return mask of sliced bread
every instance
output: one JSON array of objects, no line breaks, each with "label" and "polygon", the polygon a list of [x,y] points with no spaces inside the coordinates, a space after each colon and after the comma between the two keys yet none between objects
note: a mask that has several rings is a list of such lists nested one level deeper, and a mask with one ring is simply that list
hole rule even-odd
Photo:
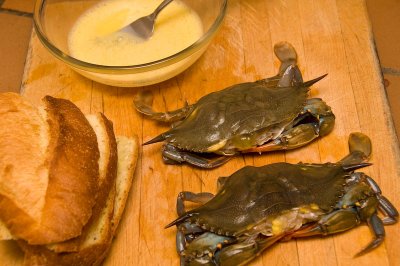
[{"label": "sliced bread", "polygon": [[71,252],[57,253],[41,246],[32,246],[23,241],[19,241],[20,245],[25,252],[25,265],[100,265],[104,259],[111,245],[112,239],[116,232],[116,229],[121,219],[132,182],[138,155],[138,142],[137,137],[130,138],[122,137],[117,137],[118,157],[118,172],[115,184],[115,190],[111,190],[109,196],[108,200],[96,222],[93,226],[80,246],[78,252]]},{"label": "sliced bread", "polygon": [[[73,239],[64,242],[47,245],[47,248],[56,252],[69,252],[79,250],[80,242],[84,242],[88,234],[95,229],[98,218],[103,210],[105,205],[109,199],[109,194],[115,190],[115,181],[117,174],[117,146],[116,139],[114,134],[112,122],[107,119],[101,112],[96,114],[85,115],[96,134],[100,154],[99,163],[99,178],[97,179],[98,185],[98,190],[95,196],[96,198],[96,202],[93,208],[92,215],[90,219],[83,229],[81,235]],[[112,214],[112,209],[110,211]]]},{"label": "sliced bread", "polygon": [[[15,239],[25,252],[24,265],[100,265],[108,251],[123,213],[131,185],[138,155],[138,141],[136,136],[131,138],[121,137],[115,138],[112,123],[101,113],[86,116],[70,101],[48,97],[43,98],[43,107],[36,108],[17,94],[0,94],[0,124],[15,124],[8,128],[4,125],[0,130],[0,240]],[[72,225],[67,218],[72,219],[67,215],[72,215],[74,229],[67,228]],[[19,159],[24,160],[24,164],[17,169]],[[14,214],[20,221],[9,219]],[[20,196],[21,189],[29,192]]]},{"label": "sliced bread", "polygon": [[98,168],[99,152],[95,132],[83,114],[74,104],[69,101],[46,96],[43,100],[43,107],[38,109],[16,93],[1,93],[0,98],[0,218],[6,226],[14,238],[23,239],[30,244],[46,244],[60,242],[81,235],[82,229],[92,215],[92,210],[96,200],[95,196],[98,189],[99,166]]}]

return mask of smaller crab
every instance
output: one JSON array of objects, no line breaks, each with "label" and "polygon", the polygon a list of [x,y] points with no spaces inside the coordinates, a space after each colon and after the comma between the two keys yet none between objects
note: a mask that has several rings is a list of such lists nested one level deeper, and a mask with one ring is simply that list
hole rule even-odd
[{"label": "smaller crab", "polygon": [[[250,261],[276,242],[289,240],[293,238],[332,234],[348,230],[366,221],[374,234],[374,240],[356,255],[361,255],[375,248],[383,242],[385,235],[384,225],[392,224],[398,221],[398,212],[388,199],[383,196],[379,187],[372,178],[361,172],[353,171],[371,164],[365,163],[371,152],[371,144],[368,137],[360,133],[352,133],[349,138],[350,154],[337,163],[313,164],[302,164],[277,163],[259,167],[247,166],[228,177],[219,177],[218,182],[219,187],[217,194],[204,193],[180,192],[177,201],[177,210],[179,217],[166,227],[177,225],[176,247],[181,260],[181,265],[242,265]],[[185,212],[184,201],[188,201],[202,204],[201,206]],[[386,216],[382,219],[378,215],[378,210]]]},{"label": "smaller crab", "polygon": [[222,90],[204,96],[195,103],[174,111],[163,113],[156,113],[151,106],[152,97],[146,92],[138,93],[134,102],[137,110],[155,120],[166,122],[176,122],[170,130],[145,143],[148,144],[165,141],[162,152],[165,163],[180,163],[185,162],[203,168],[211,168],[216,167],[224,163],[237,153],[260,152],[298,148],[309,143],[318,137],[326,135],[333,129],[335,117],[330,108],[325,102],[318,98],[306,99],[310,86],[324,77],[325,75],[310,81],[303,82],[302,76],[296,64],[297,58],[296,52],[292,46],[284,41],[275,45],[275,53],[281,62],[279,73],[273,77],[253,82],[237,84]]}]

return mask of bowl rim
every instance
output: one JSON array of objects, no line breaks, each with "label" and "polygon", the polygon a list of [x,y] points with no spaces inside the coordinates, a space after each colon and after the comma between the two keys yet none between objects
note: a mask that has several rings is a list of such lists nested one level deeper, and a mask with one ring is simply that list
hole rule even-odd
[{"label": "bowl rim", "polygon": [[174,54],[167,57],[146,63],[134,65],[118,66],[110,66],[95,64],[83,61],[73,57],[63,52],[52,43],[46,36],[42,28],[40,20],[41,20],[41,16],[46,0],[36,0],[33,17],[34,28],[41,43],[57,58],[66,63],[71,67],[86,71],[107,74],[128,74],[139,73],[156,70],[169,65],[176,63],[200,50],[206,45],[208,45],[208,41],[215,35],[221,26],[226,14],[228,0],[222,0],[219,13],[217,17],[208,30],[197,40],[189,46],[182,50]]}]

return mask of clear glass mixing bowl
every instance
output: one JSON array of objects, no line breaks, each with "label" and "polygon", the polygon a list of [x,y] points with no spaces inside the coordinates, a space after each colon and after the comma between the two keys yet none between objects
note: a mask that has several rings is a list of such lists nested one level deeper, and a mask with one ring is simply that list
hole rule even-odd
[{"label": "clear glass mixing bowl", "polygon": [[201,20],[203,25],[203,34],[199,39],[189,46],[173,55],[150,62],[136,65],[116,66],[111,66],[94,64],[77,59],[70,55],[68,48],[68,36],[71,29],[79,17],[87,10],[100,2],[96,0],[37,0],[34,13],[34,26],[39,39],[48,50],[56,57],[76,71],[89,78],[98,82],[114,86],[129,87],[143,86],[158,83],[168,79],[182,72],[195,62],[202,54],[220,27],[226,12],[227,6],[227,0],[180,0],[183,2],[197,13]]}]

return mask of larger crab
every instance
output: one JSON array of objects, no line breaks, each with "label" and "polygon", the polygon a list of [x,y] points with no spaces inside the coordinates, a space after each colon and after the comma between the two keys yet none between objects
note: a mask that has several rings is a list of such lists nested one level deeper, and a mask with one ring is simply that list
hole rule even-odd
[{"label": "larger crab", "polygon": [[[229,177],[221,177],[218,181],[219,188],[217,194],[182,192],[178,195],[177,206],[178,218],[167,226],[177,225],[176,247],[181,259],[181,265],[241,265],[247,263],[276,242],[295,238],[319,235],[327,235],[348,230],[366,221],[374,234],[374,240],[357,254],[360,255],[373,249],[383,242],[385,234],[384,225],[398,222],[398,211],[382,194],[376,182],[364,173],[353,171],[370,164],[364,162],[369,156],[372,147],[369,138],[361,133],[356,133],[349,136],[350,154],[337,163],[313,164],[302,164],[277,163],[259,167],[246,166]],[[185,211],[184,200],[204,204],[190,211]],[[378,217],[378,210],[383,212],[385,218]]]},{"label": "larger crab", "polygon": [[[310,86],[324,77],[325,75],[307,82],[303,82],[302,76],[296,64],[297,58],[296,52],[290,44],[283,42],[275,45],[274,50],[281,63],[279,72],[276,76],[252,82],[238,84],[204,96],[196,103],[171,112],[163,113],[158,113],[153,110],[147,94],[143,92],[138,94],[135,100],[136,110],[156,120],[167,122],[176,122],[170,130],[145,143],[146,144],[165,141],[163,148],[163,158],[166,163],[180,163],[185,162],[203,168],[212,168],[223,164],[235,154],[242,152],[259,152],[290,149],[298,148],[309,143],[318,137],[326,135],[333,129],[335,117],[330,108],[325,102],[318,98],[307,99],[308,91]],[[210,158],[209,154],[217,155]]]}]

